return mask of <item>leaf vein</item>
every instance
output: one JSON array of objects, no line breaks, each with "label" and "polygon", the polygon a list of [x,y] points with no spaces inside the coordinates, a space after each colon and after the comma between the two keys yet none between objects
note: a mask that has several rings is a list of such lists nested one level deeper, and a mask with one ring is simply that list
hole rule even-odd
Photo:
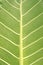
[{"label": "leaf vein", "polygon": [[31,32],[23,38],[23,40],[30,36],[30,35],[34,33],[43,27],[43,25],[41,25],[41,26]]},{"label": "leaf vein", "polygon": [[12,14],[2,7],[0,8],[2,9],[13,18],[18,22],[20,22],[17,18],[12,15]]},{"label": "leaf vein", "polygon": [[10,64],[1,58],[0,59],[1,61],[8,65],[10,65]]},{"label": "leaf vein", "polygon": [[0,24],[4,26],[6,28],[12,32],[17,35],[21,35],[19,34],[10,28],[3,23],[1,21]]},{"label": "leaf vein", "polygon": [[13,7],[17,9],[20,9],[10,3],[8,0],[6,0],[7,3]]},{"label": "leaf vein", "polygon": [[41,2],[41,0],[37,3],[31,8],[24,14],[22,15],[25,16],[27,14],[35,7]]},{"label": "leaf vein", "polygon": [[14,58],[19,59],[19,58],[9,51],[3,47],[0,47],[0,49],[4,50],[5,51],[14,57]]},{"label": "leaf vein", "polygon": [[43,59],[43,57],[39,58],[29,65],[32,65],[39,61]]},{"label": "leaf vein", "polygon": [[36,54],[42,50],[43,50],[43,48],[40,48],[40,49],[29,55],[23,58],[24,59],[26,59]]},{"label": "leaf vein", "polygon": [[17,45],[17,44],[13,42],[9,39],[6,37],[2,35],[0,35],[1,37],[5,39],[11,43],[15,46],[19,47],[19,45]]},{"label": "leaf vein", "polygon": [[27,23],[24,25],[22,26],[24,27],[30,24],[40,16],[43,14],[43,13],[41,13],[35,17]]},{"label": "leaf vein", "polygon": [[42,39],[43,39],[43,37],[40,38],[29,44],[23,48],[24,50],[34,44]]}]

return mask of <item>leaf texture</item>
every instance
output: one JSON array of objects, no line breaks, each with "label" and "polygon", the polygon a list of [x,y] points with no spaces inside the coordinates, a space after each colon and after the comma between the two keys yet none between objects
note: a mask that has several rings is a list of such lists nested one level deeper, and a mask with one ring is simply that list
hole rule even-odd
[{"label": "leaf texture", "polygon": [[43,0],[0,0],[0,65],[43,65]]}]

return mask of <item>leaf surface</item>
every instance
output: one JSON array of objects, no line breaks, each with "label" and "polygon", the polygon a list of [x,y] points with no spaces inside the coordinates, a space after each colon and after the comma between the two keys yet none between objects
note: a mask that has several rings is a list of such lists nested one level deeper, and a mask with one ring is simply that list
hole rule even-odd
[{"label": "leaf surface", "polygon": [[0,65],[43,65],[43,0],[0,0]]}]

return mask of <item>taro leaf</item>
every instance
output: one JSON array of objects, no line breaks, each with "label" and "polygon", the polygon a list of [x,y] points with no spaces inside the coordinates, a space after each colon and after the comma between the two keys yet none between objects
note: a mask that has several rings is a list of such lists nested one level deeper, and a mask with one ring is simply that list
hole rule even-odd
[{"label": "taro leaf", "polygon": [[0,11],[0,65],[43,65],[43,0],[1,0],[0,3],[1,4]]}]

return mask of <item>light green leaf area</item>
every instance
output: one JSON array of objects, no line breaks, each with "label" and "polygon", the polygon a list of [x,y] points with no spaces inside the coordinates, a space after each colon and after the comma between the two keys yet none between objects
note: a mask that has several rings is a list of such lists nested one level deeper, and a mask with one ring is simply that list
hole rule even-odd
[{"label": "light green leaf area", "polygon": [[0,0],[0,65],[43,65],[43,0]]}]

